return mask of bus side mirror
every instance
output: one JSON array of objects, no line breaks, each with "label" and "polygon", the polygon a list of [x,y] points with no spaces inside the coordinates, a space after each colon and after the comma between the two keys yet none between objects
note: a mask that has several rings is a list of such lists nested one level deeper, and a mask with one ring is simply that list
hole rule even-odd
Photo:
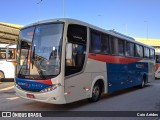
[{"label": "bus side mirror", "polygon": [[6,61],[9,62],[13,62],[14,61],[15,63],[16,59],[15,60],[16,56],[16,45],[14,44],[10,44],[5,47],[6,49]]},{"label": "bus side mirror", "polygon": [[72,43],[67,43],[66,48],[66,59],[68,60],[72,60]]}]

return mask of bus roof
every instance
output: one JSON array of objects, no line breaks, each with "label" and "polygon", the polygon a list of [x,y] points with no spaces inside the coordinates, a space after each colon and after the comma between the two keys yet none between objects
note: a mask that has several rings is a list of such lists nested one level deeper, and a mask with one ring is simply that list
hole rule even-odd
[{"label": "bus roof", "polygon": [[79,20],[67,18],[58,18],[56,19],[52,19],[41,21],[34,23],[33,23],[22,28],[23,29],[34,26],[41,24],[51,23],[56,22],[64,22],[70,24],[76,24],[85,26],[95,30],[100,31],[102,32],[116,37],[122,39],[135,43],[139,44],[140,45],[141,45],[154,49],[154,47],[141,43],[137,41],[135,41],[135,39],[131,37],[125,35],[117,32],[113,30],[106,30],[96,26],[90,24]]}]

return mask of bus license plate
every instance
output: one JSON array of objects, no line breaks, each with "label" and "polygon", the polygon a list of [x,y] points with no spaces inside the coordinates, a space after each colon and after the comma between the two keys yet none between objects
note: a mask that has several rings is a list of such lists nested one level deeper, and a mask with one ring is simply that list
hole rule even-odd
[{"label": "bus license plate", "polygon": [[32,99],[36,97],[32,94],[27,94],[25,95],[29,98],[33,98]]}]

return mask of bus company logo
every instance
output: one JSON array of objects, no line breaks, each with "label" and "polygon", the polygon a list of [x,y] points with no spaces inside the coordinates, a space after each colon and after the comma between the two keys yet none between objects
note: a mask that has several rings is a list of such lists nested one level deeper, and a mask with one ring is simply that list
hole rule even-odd
[{"label": "bus company logo", "polygon": [[21,86],[29,87],[34,88],[43,88],[43,85],[37,83],[33,83],[23,82],[18,82],[17,84]]},{"label": "bus company logo", "polygon": [[25,82],[18,82],[17,84],[21,86],[24,86],[29,87],[29,83]]},{"label": "bus company logo", "polygon": [[136,68],[144,68],[144,64],[136,64]]},{"label": "bus company logo", "polygon": [[19,82],[16,84],[20,85],[25,86],[26,84],[27,83]]},{"label": "bus company logo", "polygon": [[26,82],[25,85],[27,87],[30,85]]}]

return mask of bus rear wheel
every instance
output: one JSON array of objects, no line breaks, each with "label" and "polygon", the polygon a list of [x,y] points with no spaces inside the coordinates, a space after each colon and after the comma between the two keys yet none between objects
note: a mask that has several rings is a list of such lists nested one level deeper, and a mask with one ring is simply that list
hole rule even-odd
[{"label": "bus rear wheel", "polygon": [[140,88],[144,88],[146,84],[146,81],[144,77],[143,76],[142,82],[140,86]]},{"label": "bus rear wheel", "polygon": [[0,80],[3,80],[4,78],[4,73],[0,71]]},{"label": "bus rear wheel", "polygon": [[100,84],[97,82],[96,83],[93,88],[92,93],[92,97],[90,98],[89,99],[90,102],[97,102],[100,98],[102,92]]}]

